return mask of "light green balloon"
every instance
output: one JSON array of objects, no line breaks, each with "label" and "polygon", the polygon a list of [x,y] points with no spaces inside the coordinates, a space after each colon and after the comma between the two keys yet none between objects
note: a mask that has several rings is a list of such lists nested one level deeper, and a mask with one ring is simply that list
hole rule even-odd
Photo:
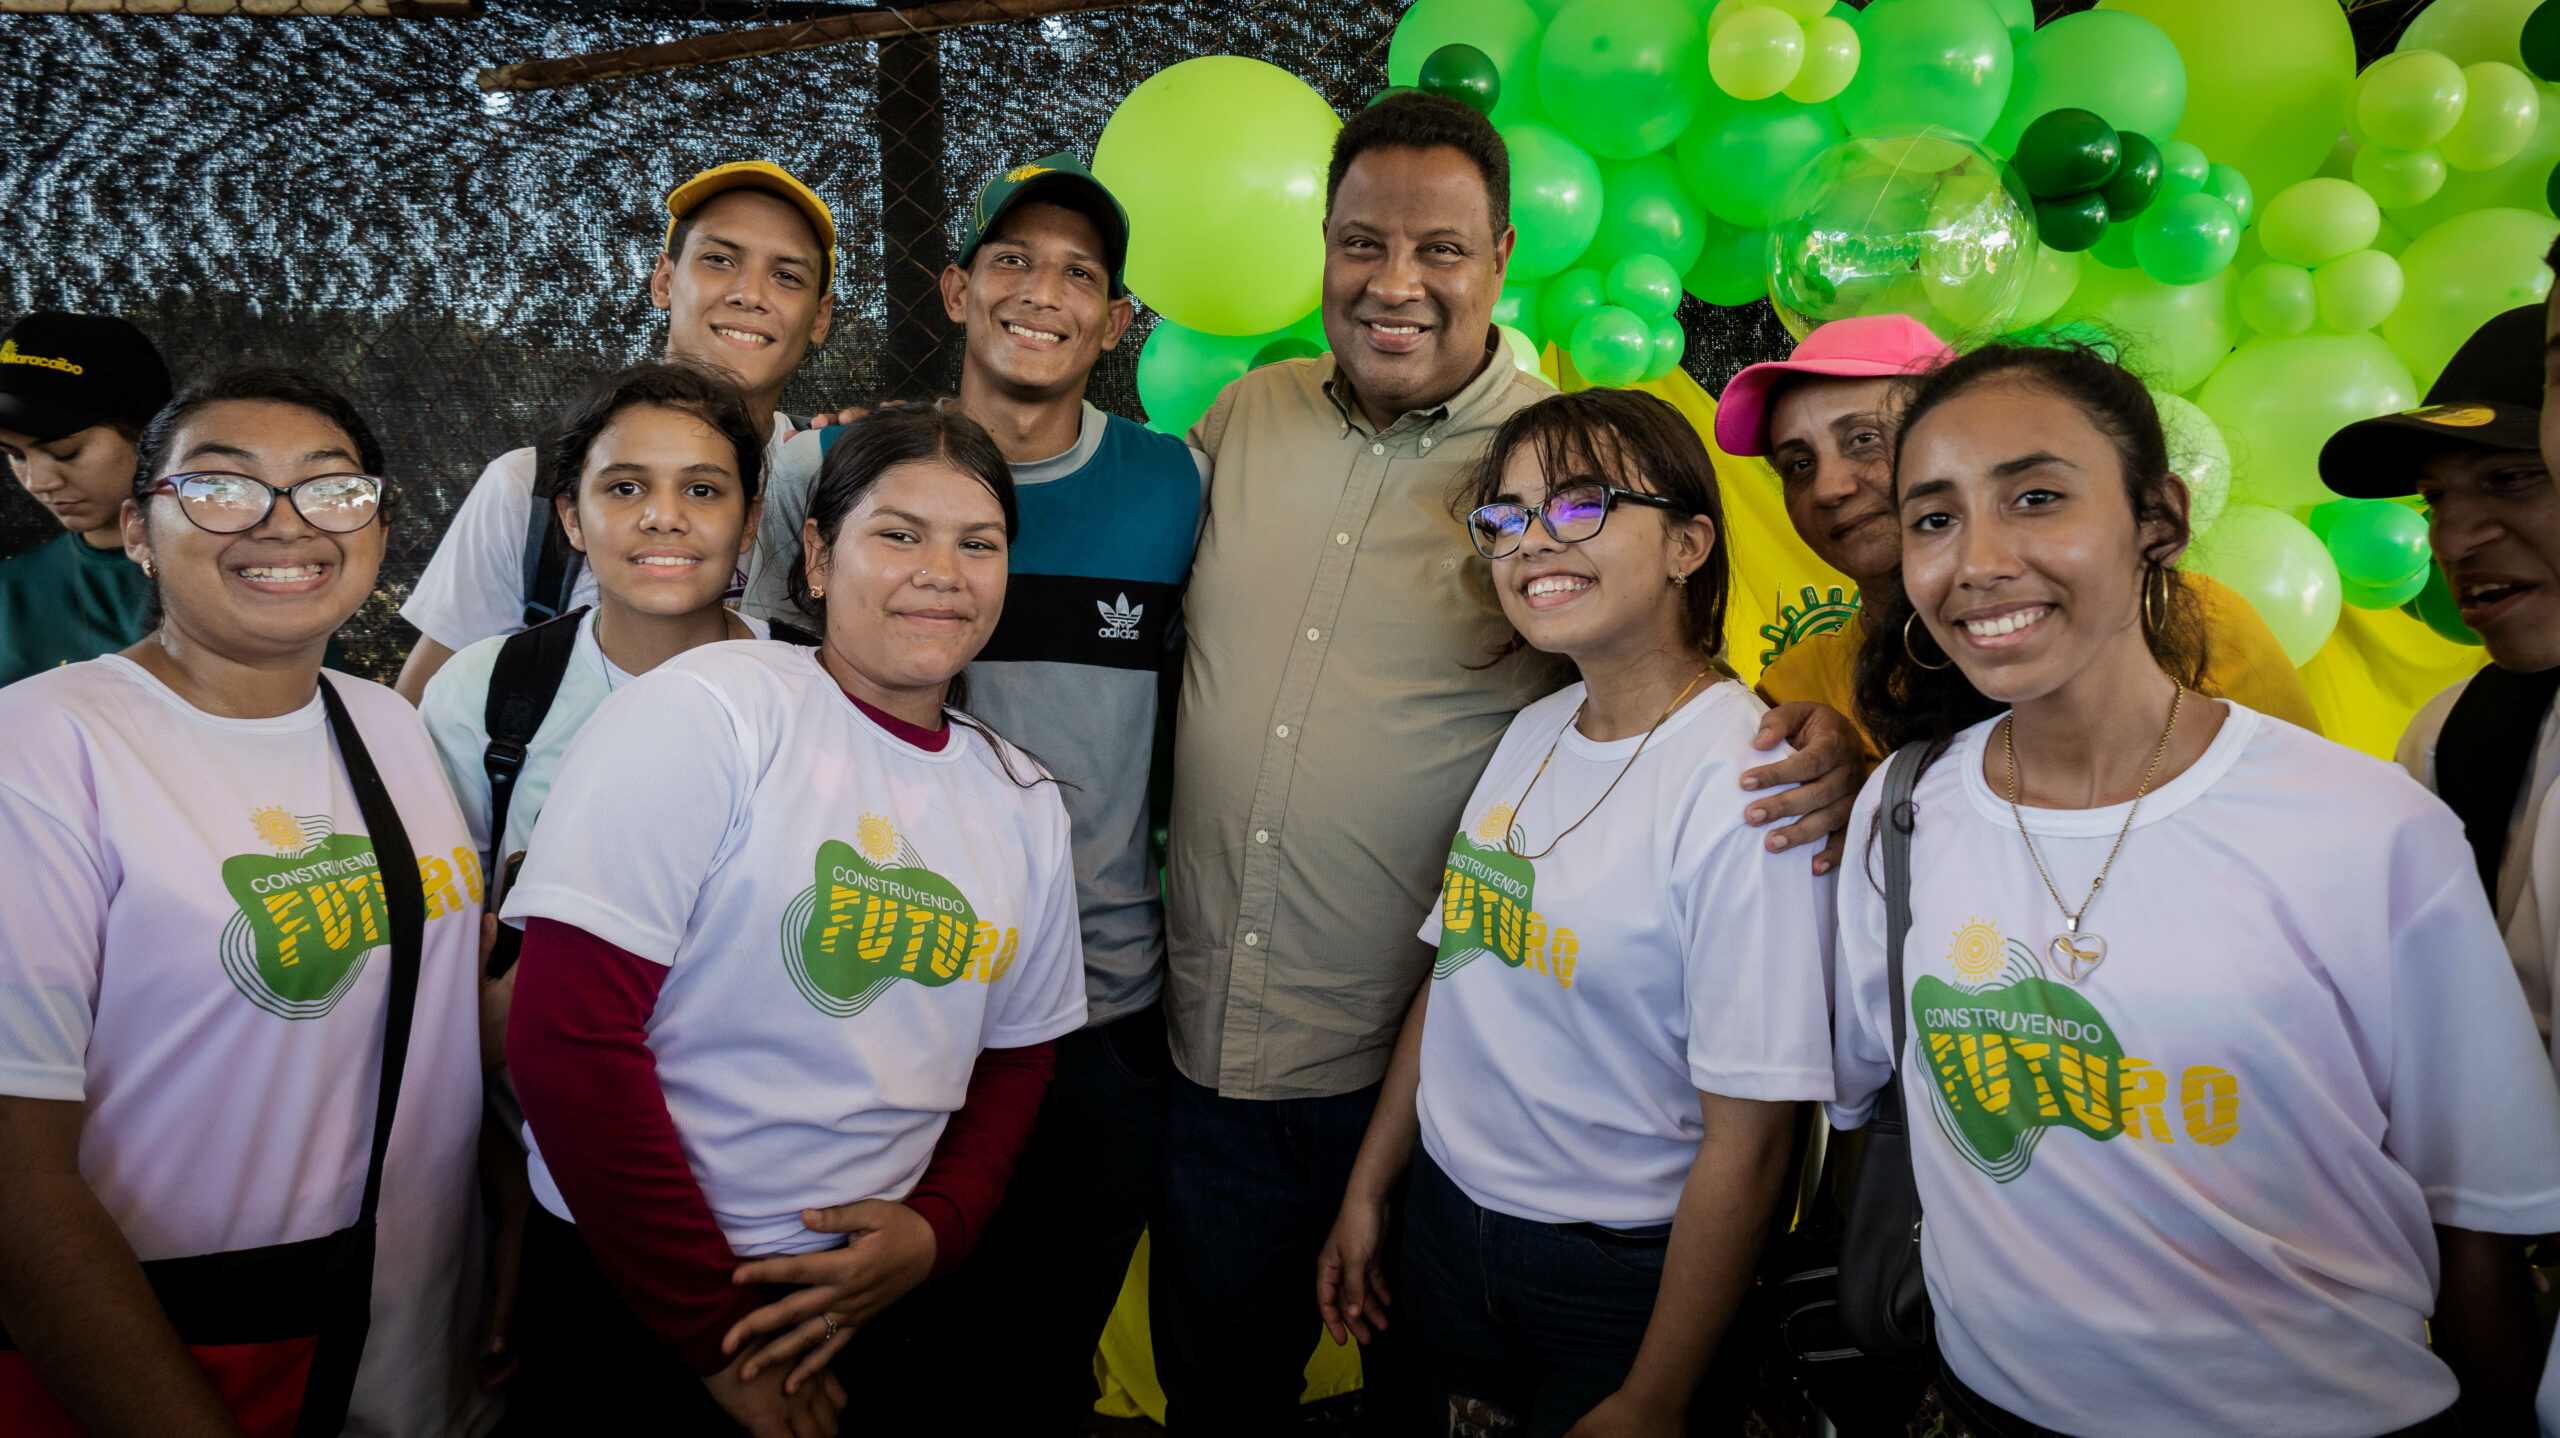
[{"label": "light green balloon", "polygon": [[2401,303],[2383,324],[2382,334],[2423,386],[2431,384],[2463,342],[2484,322],[2513,307],[2544,302],[2550,291],[2553,276],[2542,260],[2560,229],[2553,217],[2519,210],[2490,209],[2457,216],[2411,241],[2399,259],[2407,284]]},{"label": "light green balloon", "polygon": [[1858,72],[1836,102],[1851,134],[1870,135],[1937,125],[1976,140],[1989,132],[1999,117],[2011,84],[2015,56],[2007,28],[1984,0],[1872,0],[1856,21],[1862,50]]},{"label": "light green balloon", "polygon": [[1743,103],[1719,92],[1701,99],[1698,117],[1673,148],[1676,163],[1690,193],[1712,214],[1744,228],[1763,228],[1776,219],[1789,184],[1810,160],[1846,136],[1832,105],[1806,105],[1782,98]]},{"label": "light green balloon", "polygon": [[1544,123],[1531,121],[1500,128],[1511,164],[1511,219],[1519,232],[1507,271],[1513,278],[1539,279],[1564,269],[1587,249],[1601,222],[1603,180],[1596,161],[1560,131]]},{"label": "light green balloon", "polygon": [[2449,132],[2462,113],[2467,96],[2467,82],[2462,68],[2448,57],[2434,51],[2401,51],[2378,59],[2359,78],[2351,95],[2349,113],[2352,129],[2368,142],[2408,151],[2431,146]]},{"label": "light green balloon", "polygon": [[2153,389],[2152,396],[2164,432],[2171,472],[2182,478],[2189,492],[2189,524],[2191,540],[2202,540],[2214,526],[2226,505],[2233,470],[2227,441],[2210,418],[2195,403],[2174,394]]},{"label": "light green balloon", "polygon": [[1831,101],[1843,91],[1855,75],[1861,56],[1861,45],[1855,26],[1847,20],[1826,14],[1805,24],[1805,56],[1800,70],[1782,92],[1787,99],[1814,104]]},{"label": "light green balloon", "polygon": [[2303,180],[2276,194],[2262,209],[2257,227],[2261,243],[2270,258],[2302,266],[2315,266],[2371,245],[2380,225],[2380,212],[2372,197],[2353,182],[2322,177]]},{"label": "light green balloon", "polygon": [[2329,329],[2344,332],[2368,330],[2382,323],[2402,302],[2405,284],[2402,268],[2392,256],[2367,248],[2322,265],[2312,274],[2320,320]]},{"label": "light green balloon", "polygon": [[2494,61],[2522,67],[2519,39],[2524,22],[2543,0],[2434,0],[2416,12],[2394,47],[2399,51],[2430,50],[2444,53],[2465,66],[2482,61]]},{"label": "light green balloon", "polygon": [[2390,218],[2403,232],[2415,238],[2459,214],[2490,208],[2517,208],[2549,215],[2548,180],[2555,166],[2560,164],[2560,87],[2538,84],[2539,114],[2533,135],[2516,155],[2491,169],[2471,173],[2455,168],[2433,198],[2421,204],[2392,212]]},{"label": "light green balloon", "polygon": [[2312,273],[2303,267],[2272,261],[2258,264],[2241,277],[2235,297],[2242,320],[2253,332],[2273,337],[2287,337],[2307,332],[2319,317],[2317,287]]},{"label": "light green balloon", "polygon": [[2192,547],[2178,567],[2214,578],[2246,599],[2264,620],[2296,667],[2314,657],[2335,629],[2342,601],[2342,588],[2333,560],[2311,531],[2291,515],[2253,502],[2229,505],[2220,516],[2210,542]]},{"label": "light green balloon", "polygon": [[2004,110],[1985,143],[1996,154],[2011,155],[2024,128],[2053,109],[2078,108],[2094,112],[2119,131],[2131,130],[2160,142],[2174,136],[2187,102],[2186,68],[2174,44],[2159,27],[2141,16],[2117,11],[2089,11],[2057,17],[2018,46],[2015,78]]},{"label": "light green balloon", "polygon": [[1321,286],[1327,167],[1340,121],[1326,101],[1296,76],[1259,60],[1225,54],[1181,61],[1143,80],[1115,110],[1095,147],[1092,171],[1113,193],[1131,220],[1125,282],[1149,307],[1185,326],[1216,334],[1247,335],[1275,330],[1317,306]]},{"label": "light green balloon", "polygon": [[2513,66],[2496,62],[2480,62],[2464,67],[2469,96],[2459,120],[2437,144],[2448,167],[2471,172],[2492,169],[2514,157],[2529,143],[2540,120],[2541,94],[2530,76]]},{"label": "light green balloon", "polygon": [[1756,4],[1743,7],[1711,35],[1708,45],[1710,75],[1721,92],[1748,102],[1773,97],[1794,80],[1804,61],[1805,32],[1798,20],[1772,5]]},{"label": "light green balloon", "polygon": [[2156,23],[2175,44],[2187,68],[2187,106],[2175,137],[2201,146],[2213,159],[2241,170],[2258,196],[2268,196],[2316,172],[2344,124],[2346,97],[2356,77],[2356,44],[2339,0],[2100,0],[2099,9],[2138,14]]},{"label": "light green balloon", "polygon": [[2197,285],[2167,286],[2136,269],[2115,269],[2102,265],[2084,265],[2078,287],[2055,317],[2055,322],[2086,321],[2107,332],[2122,345],[2124,366],[2153,388],[2185,393],[2203,380],[2230,351],[2230,336],[2225,317],[2231,280],[2228,269]]},{"label": "light green balloon", "polygon": [[1602,215],[1591,242],[1577,263],[1604,273],[1633,254],[1652,253],[1668,259],[1677,271],[1685,272],[1696,260],[1703,242],[1702,214],[1682,182],[1677,168],[1668,154],[1655,154],[1632,160],[1602,165]]},{"label": "light green balloon", "polygon": [[2399,209],[2423,203],[2441,189],[2448,177],[2448,166],[2438,147],[2402,151],[2377,144],[2367,144],[2358,149],[2351,167],[2352,181],[2384,209]]},{"label": "light green balloon", "polygon": [[1540,113],[1536,87],[1536,55],[1543,20],[1525,0],[1416,0],[1394,27],[1387,62],[1389,83],[1415,87],[1424,61],[1436,50],[1453,42],[1473,45],[1491,59],[1500,77],[1500,89],[1491,117],[1498,127],[1537,118]]},{"label": "light green balloon", "polygon": [[1768,297],[1767,258],[1768,243],[1766,230],[1736,226],[1709,214],[1704,223],[1704,240],[1698,261],[1683,275],[1683,289],[1706,303],[1720,306],[1735,306],[1753,304]]},{"label": "light green balloon", "polygon": [[2235,461],[2235,497],[2288,509],[2335,498],[2318,476],[2318,452],[2331,435],[2356,420],[2415,407],[2420,389],[2391,347],[2371,333],[2313,334],[2284,338],[2260,338],[2234,352],[2206,381],[2197,401],[2229,437]]},{"label": "light green balloon", "polygon": [[1542,375],[1541,348],[1524,330],[1512,325],[1505,324],[1496,326],[1503,340],[1506,353],[1516,368],[1527,374]]},{"label": "light green balloon", "polygon": [[1588,150],[1601,159],[1631,159],[1666,146],[1692,121],[1700,93],[1713,85],[1707,71],[1707,43],[1700,17],[1687,0],[1572,0],[1553,17],[1539,45],[1539,93],[1551,119]]},{"label": "light green balloon", "polygon": [[2011,331],[2023,330],[2044,324],[2068,301],[2082,276],[2082,254],[2040,246],[2025,290],[2010,321]]}]

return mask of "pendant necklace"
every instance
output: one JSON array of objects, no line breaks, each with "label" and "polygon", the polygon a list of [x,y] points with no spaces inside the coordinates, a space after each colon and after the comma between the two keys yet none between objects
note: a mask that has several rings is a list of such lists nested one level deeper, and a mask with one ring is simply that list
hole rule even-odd
[{"label": "pendant necklace", "polygon": [[2140,803],[2151,786],[2168,745],[2183,702],[2183,684],[2177,684],[2168,720],[2153,756],[2112,847],[2080,908],[2076,912],[2063,900],[2034,845],[2018,803],[2018,775],[2014,747],[2014,711],[2002,722],[2007,771],[2007,797],[2017,828],[2042,881],[2067,922],[2066,930],[2050,938],[2047,955],[2069,983],[2080,983],[2092,974],[2107,957],[2107,941],[2100,935],[2083,929],[2081,920],[2095,902],[2137,816]]},{"label": "pendant necklace", "polygon": [[[1514,857],[1533,861],[1547,856],[1566,837],[1590,818],[1606,800],[1630,770],[1655,732],[1674,713],[1710,671],[1702,669],[1684,687],[1647,731],[1621,771],[1590,809],[1536,854],[1522,854],[1506,835],[1505,850]],[[1551,744],[1537,771],[1519,799],[1512,807],[1512,813],[1518,814],[1536,783],[1543,775],[1564,732],[1574,727],[1583,706],[1579,705]]]}]

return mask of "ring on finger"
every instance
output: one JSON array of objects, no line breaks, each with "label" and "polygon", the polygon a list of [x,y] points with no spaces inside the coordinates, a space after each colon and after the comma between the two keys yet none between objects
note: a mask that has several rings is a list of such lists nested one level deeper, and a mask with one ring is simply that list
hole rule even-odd
[{"label": "ring on finger", "polygon": [[836,1336],[839,1328],[839,1322],[836,1316],[831,1312],[826,1312],[822,1314],[824,1322],[824,1338],[830,1340]]}]

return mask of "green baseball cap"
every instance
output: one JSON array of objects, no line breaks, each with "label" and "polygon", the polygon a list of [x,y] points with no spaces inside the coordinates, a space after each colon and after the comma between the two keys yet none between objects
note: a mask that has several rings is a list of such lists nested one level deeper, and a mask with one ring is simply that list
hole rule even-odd
[{"label": "green baseball cap", "polygon": [[1054,204],[1087,215],[1102,235],[1114,298],[1126,294],[1123,278],[1130,230],[1127,215],[1114,196],[1073,154],[1061,152],[1010,168],[987,180],[977,191],[957,263],[965,269],[997,221],[1013,206],[1031,200]]}]

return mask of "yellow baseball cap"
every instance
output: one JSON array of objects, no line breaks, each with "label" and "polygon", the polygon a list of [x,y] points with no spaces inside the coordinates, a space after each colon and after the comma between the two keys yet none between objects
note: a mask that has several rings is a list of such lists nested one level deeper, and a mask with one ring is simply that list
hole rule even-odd
[{"label": "yellow baseball cap", "polygon": [[738,161],[704,170],[671,191],[665,199],[670,218],[665,247],[672,254],[676,225],[703,204],[722,193],[740,189],[764,190],[790,202],[805,215],[819,238],[823,252],[821,293],[831,291],[835,259],[836,229],[830,208],[810,187],[779,166],[767,161]]}]

